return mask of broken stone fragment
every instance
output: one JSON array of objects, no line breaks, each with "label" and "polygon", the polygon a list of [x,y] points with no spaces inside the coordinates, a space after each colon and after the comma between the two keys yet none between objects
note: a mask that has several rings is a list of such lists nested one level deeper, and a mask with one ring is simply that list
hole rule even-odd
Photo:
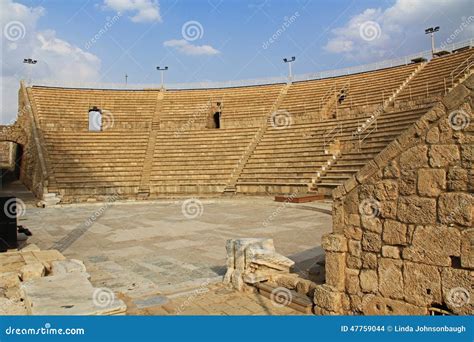
[{"label": "broken stone fragment", "polygon": [[20,284],[20,280],[17,272],[7,272],[5,273],[0,273],[0,288],[7,289],[15,287],[18,287]]},{"label": "broken stone fragment", "polygon": [[36,263],[31,263],[27,264],[20,269],[20,277],[24,282],[33,279],[40,278],[44,276],[46,270],[43,264],[39,262],[34,262]]},{"label": "broken stone fragment", "polygon": [[78,272],[86,272],[86,268],[82,261],[74,259],[67,259],[69,260],[65,260],[53,261],[51,264],[51,275],[63,274],[67,273]]}]

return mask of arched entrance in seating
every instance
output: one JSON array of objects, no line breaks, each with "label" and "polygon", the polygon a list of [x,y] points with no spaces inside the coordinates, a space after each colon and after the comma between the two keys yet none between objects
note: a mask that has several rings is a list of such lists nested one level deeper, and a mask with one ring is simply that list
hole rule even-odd
[{"label": "arched entrance in seating", "polygon": [[26,132],[18,126],[0,126],[0,163],[1,185],[2,188],[8,187],[9,184],[20,179],[24,165],[24,150],[27,140]]}]

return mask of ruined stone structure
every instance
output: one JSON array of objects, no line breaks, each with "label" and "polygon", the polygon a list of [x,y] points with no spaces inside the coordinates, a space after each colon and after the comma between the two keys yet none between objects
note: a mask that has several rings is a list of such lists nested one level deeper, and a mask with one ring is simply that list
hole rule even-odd
[{"label": "ruined stone structure", "polygon": [[14,146],[15,145],[10,142],[2,142],[4,143],[0,143],[0,168],[3,169],[12,170],[14,166],[14,159],[13,161],[15,150],[14,151]]},{"label": "ruined stone structure", "polygon": [[459,314],[469,314],[473,313],[472,290],[474,266],[473,232],[474,212],[473,181],[474,131],[471,123],[474,93],[474,75],[456,87],[412,126],[387,146],[384,150],[352,177],[333,192],[333,232],[323,238],[323,246],[326,252],[326,283],[316,288],[315,294],[316,314],[427,314],[431,312],[442,312]]}]

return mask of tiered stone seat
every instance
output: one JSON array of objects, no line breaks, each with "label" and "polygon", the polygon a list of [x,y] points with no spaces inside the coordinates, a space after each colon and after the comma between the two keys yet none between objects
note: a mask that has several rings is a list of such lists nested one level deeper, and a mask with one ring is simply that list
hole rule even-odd
[{"label": "tiered stone seat", "polygon": [[382,104],[384,100],[388,99],[392,94],[415,69],[419,64],[410,64],[408,65],[345,76],[316,80],[297,82],[293,83],[279,109],[285,110],[294,116],[309,115],[318,120],[322,118],[320,112],[323,108],[326,102],[343,87],[347,87],[346,99],[338,105],[338,109],[349,109],[364,106],[368,106]]},{"label": "tiered stone seat", "polygon": [[[367,163],[371,160],[391,142],[425,113],[427,112],[428,107],[413,110],[405,111],[396,111],[382,114],[377,120],[377,129],[368,135],[360,145],[357,137],[344,133],[340,139],[343,144],[351,143],[355,147],[348,152],[344,152],[336,161],[322,176],[317,184],[317,191],[330,196],[332,190],[356,173]],[[371,131],[375,124],[371,125],[367,132]],[[362,139],[366,134],[361,135]]]},{"label": "tiered stone seat", "polygon": [[155,110],[158,92],[157,90],[111,90],[56,88],[52,87],[39,87],[35,86],[29,89],[33,99],[41,128],[47,130],[68,130],[72,129],[84,131],[88,130],[88,112],[94,105],[103,111],[104,122],[113,124],[107,124],[107,129],[117,129],[132,128],[145,129],[150,126],[152,117]]},{"label": "tiered stone seat", "polygon": [[[345,146],[358,146],[358,137],[353,134],[364,120],[360,119],[348,119],[346,120],[330,120],[320,123],[294,125],[284,129],[270,128],[247,163],[237,183],[238,191],[246,193],[291,193],[295,191],[304,192],[311,180],[321,168],[330,159],[331,155],[326,153],[330,145],[325,145],[325,137],[332,129],[340,124],[342,132],[335,137]],[[398,135],[424,113],[427,109],[420,109],[415,111],[386,113],[378,119],[377,131],[372,133],[364,142],[361,149],[343,155],[322,179],[324,183],[317,186],[333,188],[341,183],[357,171],[370,160]]]},{"label": "tiered stone seat", "polygon": [[109,196],[117,194],[122,198],[132,196],[137,193],[140,181],[147,144],[149,136],[148,132],[122,131],[88,132],[54,132],[46,131],[45,136],[48,151],[56,181],[57,189],[51,188],[51,192],[58,191],[63,197],[63,201],[83,200],[89,198]]},{"label": "tiered stone seat", "polygon": [[257,128],[241,128],[237,129],[203,130],[191,130],[179,133],[168,131],[158,131],[150,181],[150,193],[157,195],[222,193],[230,178],[237,168],[242,157],[255,135]]},{"label": "tiered stone seat", "polygon": [[[451,85],[451,72],[455,69],[470,56],[474,54],[474,49],[471,48],[466,50],[439,57],[433,59],[417,74],[397,97],[397,101],[404,101],[415,100],[421,98],[433,101],[435,97],[444,95],[445,93]],[[459,75],[454,81],[455,81],[463,75]]]},{"label": "tiered stone seat", "polygon": [[271,85],[217,89],[175,90],[166,91],[163,99],[160,116],[161,122],[166,123],[165,127],[175,127],[186,126],[200,128],[204,128],[208,119],[209,114],[213,114],[212,111],[217,102],[221,102],[222,109],[222,113],[221,117],[222,127],[249,126],[254,126],[270,111],[282,88],[283,84],[275,84]]}]

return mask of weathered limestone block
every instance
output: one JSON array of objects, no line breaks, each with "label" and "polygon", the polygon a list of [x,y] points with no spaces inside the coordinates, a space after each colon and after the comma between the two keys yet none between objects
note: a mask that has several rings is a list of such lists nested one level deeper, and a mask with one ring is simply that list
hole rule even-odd
[{"label": "weathered limestone block", "polygon": [[428,157],[427,153],[428,151],[428,147],[424,145],[417,146],[410,148],[404,152],[400,156],[400,164],[402,169],[417,169],[428,166]]},{"label": "weathered limestone block", "polygon": [[59,274],[75,272],[86,272],[86,268],[83,262],[79,260],[74,259],[71,259],[67,260],[53,261],[51,264],[51,275],[55,275]]},{"label": "weathered limestone block", "polygon": [[371,253],[365,252],[363,253],[362,254],[362,267],[368,269],[376,269],[377,267],[377,256],[375,253]]},{"label": "weathered limestone block", "polygon": [[388,297],[396,299],[403,299],[403,285],[402,264],[402,260],[397,260],[385,258],[380,258],[378,264],[379,286],[379,291],[384,297]]},{"label": "weathered limestone block", "polygon": [[427,306],[433,303],[441,303],[442,298],[441,291],[441,278],[437,267],[423,264],[408,262],[404,262],[403,272],[403,276],[405,287],[405,300],[410,303],[420,306]]},{"label": "weathered limestone block", "polygon": [[456,314],[461,315],[472,315],[474,309],[473,298],[474,294],[472,286],[473,276],[471,271],[467,270],[448,268],[442,268],[441,273],[442,287],[443,297],[444,301],[450,310]]},{"label": "weathered limestone block", "polygon": [[325,261],[326,277],[326,284],[335,288],[339,291],[343,291],[345,283],[346,253],[330,252],[326,251]]},{"label": "weathered limestone block", "polygon": [[394,246],[390,246],[386,245],[387,246],[382,246],[382,256],[388,258],[396,259],[400,259],[400,251],[398,247]]},{"label": "weathered limestone block", "polygon": [[459,229],[443,226],[417,226],[414,232],[413,237],[412,244],[403,250],[403,259],[415,262],[420,262],[440,266],[451,266],[451,260],[450,256],[460,256],[460,243],[461,239]]},{"label": "weathered limestone block", "polygon": [[472,169],[474,164],[474,145],[470,144],[466,145],[461,145],[461,163],[464,168],[468,169]]},{"label": "weathered limestone block", "polygon": [[362,215],[361,218],[362,225],[366,230],[379,234],[382,232],[382,223],[380,219],[379,218],[367,215]]},{"label": "weathered limestone block", "polygon": [[270,279],[272,275],[278,272],[289,272],[290,267],[295,263],[293,261],[275,252],[273,241],[272,239],[256,238],[244,238],[240,239],[231,239],[226,242],[227,258],[227,271],[224,277],[224,283],[232,283],[235,289],[242,290],[245,286],[245,282],[252,284]]},{"label": "weathered limestone block", "polygon": [[431,144],[435,144],[439,142],[440,137],[440,133],[439,128],[435,126],[436,127],[432,127],[427,133],[426,137],[426,141]]},{"label": "weathered limestone block", "polygon": [[370,161],[363,167],[362,167],[356,175],[356,178],[359,183],[363,182],[368,178],[375,174],[378,170],[378,166],[377,165],[374,161]]},{"label": "weathered limestone block", "polygon": [[381,235],[373,232],[366,231],[363,233],[362,244],[362,248],[364,251],[373,252],[380,252],[380,251],[382,244]]},{"label": "weathered limestone block", "polygon": [[446,172],[442,169],[419,169],[418,172],[418,191],[421,196],[431,197],[435,197],[439,195],[442,191],[446,189]]},{"label": "weathered limestone block", "polygon": [[359,273],[360,273],[359,269],[356,269],[346,268],[345,273],[345,289],[347,293],[352,294],[356,294],[360,292],[361,291],[359,279]]},{"label": "weathered limestone block", "polygon": [[361,289],[364,292],[377,292],[378,288],[378,278],[376,270],[362,269],[359,276]]},{"label": "weathered limestone block", "polygon": [[463,231],[461,235],[461,267],[467,268],[474,269],[474,227]]},{"label": "weathered limestone block", "polygon": [[436,200],[428,198],[422,198],[415,196],[411,196],[407,197],[400,197],[397,210],[397,215],[399,219],[403,222],[407,223],[422,224],[431,224],[436,222]]},{"label": "weathered limestone block", "polygon": [[324,250],[332,252],[346,252],[347,250],[347,240],[344,235],[339,234],[329,233],[322,236],[321,246],[325,249]]},{"label": "weathered limestone block", "polygon": [[474,197],[470,194],[459,192],[455,192],[451,193],[444,193],[440,195],[438,203],[438,215],[440,222],[447,224],[456,224],[464,226],[472,227],[473,223]]},{"label": "weathered limestone block", "polygon": [[395,161],[397,160],[392,160],[389,165],[385,166],[383,170],[383,178],[390,179],[395,179],[400,177],[400,170],[397,162]]},{"label": "weathered limestone block", "polygon": [[31,263],[27,264],[20,269],[20,278],[21,278],[23,282],[33,279],[39,278],[44,276],[46,271],[46,270],[43,264],[39,262],[35,262],[37,263]]},{"label": "weathered limestone block", "polygon": [[449,191],[466,191],[467,189],[468,177],[468,171],[465,169],[458,167],[454,167],[449,169],[447,177],[447,187]]},{"label": "weathered limestone block", "polygon": [[362,301],[363,306],[362,311],[364,315],[425,315],[428,313],[426,308],[417,306],[401,301],[378,296],[370,295],[365,295]]},{"label": "weathered limestone block", "polygon": [[388,244],[393,245],[407,245],[407,228],[406,224],[393,220],[385,220],[383,227],[383,241]]},{"label": "weathered limestone block", "polygon": [[398,197],[398,184],[396,181],[392,180],[382,180],[384,181],[377,182],[375,186],[375,197],[380,201],[385,201],[396,200]]},{"label": "weathered limestone block", "polygon": [[397,201],[384,201],[380,203],[380,209],[379,214],[380,212],[380,217],[388,219],[395,219],[397,214]]},{"label": "weathered limestone block", "polygon": [[15,287],[18,287],[20,284],[20,280],[18,274],[19,273],[12,271],[14,272],[10,272],[0,273],[0,289],[7,289]]},{"label": "weathered limestone block", "polygon": [[400,195],[406,196],[415,194],[416,192],[417,171],[412,169],[402,169],[401,171],[401,175],[399,183],[399,187]]},{"label": "weathered limestone block", "polygon": [[342,313],[343,301],[343,292],[338,291],[334,288],[328,285],[324,284],[316,287],[314,293],[314,302],[316,307],[320,307],[326,310],[331,311],[337,313]]},{"label": "weathered limestone block", "polygon": [[361,228],[350,226],[352,227],[348,227],[344,230],[344,234],[347,239],[359,240],[359,242],[362,238],[362,229],[359,229]]},{"label": "weathered limestone block", "polygon": [[448,110],[456,108],[462,104],[465,100],[465,97],[469,95],[470,91],[466,87],[461,84],[457,86],[456,86],[453,90],[443,97],[442,102],[446,107]]},{"label": "weathered limestone block", "polygon": [[348,268],[351,268],[358,269],[362,267],[362,262],[361,258],[350,254],[349,253],[346,257],[346,263]]},{"label": "weathered limestone block", "polygon": [[348,217],[348,225],[356,227],[360,227],[360,215],[356,214],[349,214]]},{"label": "weathered limestone block", "polygon": [[460,159],[460,155],[458,147],[455,145],[431,145],[429,152],[429,162],[431,167],[444,167],[456,164]]},{"label": "weathered limestone block", "polygon": [[349,240],[348,243],[348,250],[351,255],[358,257],[360,257],[362,249],[361,242],[356,240]]}]

